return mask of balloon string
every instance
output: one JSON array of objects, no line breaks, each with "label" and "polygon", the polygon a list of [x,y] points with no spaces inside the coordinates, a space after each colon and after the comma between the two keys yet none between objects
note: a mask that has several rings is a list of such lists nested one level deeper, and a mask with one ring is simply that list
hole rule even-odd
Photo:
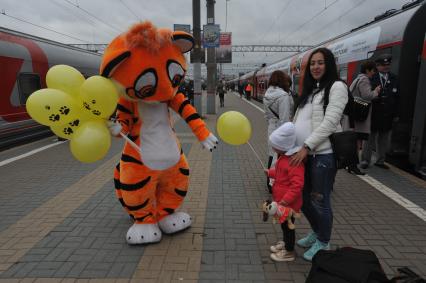
[{"label": "balloon string", "polygon": [[131,140],[124,134],[121,131],[120,134],[129,144],[130,142],[130,145],[140,153],[141,153],[141,151],[138,145],[136,144]]},{"label": "balloon string", "polygon": [[[135,148],[138,152],[141,152],[139,146],[136,144],[131,140],[124,134],[121,131],[120,134],[126,141],[130,143],[131,146]],[[256,157],[261,165],[263,169],[266,169],[257,153],[253,147],[248,141],[247,143],[250,147],[254,153]]]},{"label": "balloon string", "polygon": [[248,141],[247,143],[255,154],[255,155],[257,158],[261,165],[264,170],[266,169],[264,165],[263,164],[263,163],[259,157],[257,153],[253,147]]}]

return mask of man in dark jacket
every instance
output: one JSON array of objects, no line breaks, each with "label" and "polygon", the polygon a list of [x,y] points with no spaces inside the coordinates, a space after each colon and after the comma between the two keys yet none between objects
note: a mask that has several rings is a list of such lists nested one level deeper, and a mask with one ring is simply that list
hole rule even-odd
[{"label": "man in dark jacket", "polygon": [[372,149],[375,148],[378,158],[375,165],[381,168],[388,169],[390,168],[384,163],[385,159],[385,155],[389,145],[389,141],[392,128],[394,121],[398,119],[399,82],[396,76],[390,72],[392,58],[390,54],[382,54],[375,60],[378,72],[371,78],[371,86],[373,90],[380,85],[381,89],[379,96],[372,101],[371,134],[370,133],[368,144],[363,148],[362,157],[361,168],[367,168],[371,159]]},{"label": "man in dark jacket", "polygon": [[192,80],[190,80],[186,87],[186,91],[188,100],[190,101],[191,105],[194,105],[194,81]]},{"label": "man in dark jacket", "polygon": [[223,81],[219,81],[217,85],[217,89],[216,92],[219,96],[220,100],[220,107],[224,107],[224,102],[225,88],[224,83]]}]

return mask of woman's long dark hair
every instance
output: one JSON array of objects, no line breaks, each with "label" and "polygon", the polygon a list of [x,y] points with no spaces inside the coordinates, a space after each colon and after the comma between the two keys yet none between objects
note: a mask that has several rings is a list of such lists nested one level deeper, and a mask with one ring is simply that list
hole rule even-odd
[{"label": "woman's long dark hair", "polygon": [[[324,89],[325,90],[324,97],[328,97],[330,89],[334,82],[340,80],[338,75],[337,68],[334,55],[329,49],[321,47],[316,49],[310,54],[304,74],[303,88],[301,98],[300,96],[298,107],[303,107],[307,102],[309,95],[317,93]],[[317,81],[313,78],[310,70],[310,66],[313,55],[317,53],[322,53],[324,57],[325,68],[325,72],[321,78],[319,82],[319,88],[315,89],[316,87]]]}]

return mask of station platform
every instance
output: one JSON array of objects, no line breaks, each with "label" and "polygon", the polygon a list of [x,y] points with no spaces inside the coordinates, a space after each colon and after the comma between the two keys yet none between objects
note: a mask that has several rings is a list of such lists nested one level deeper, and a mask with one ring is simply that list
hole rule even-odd
[{"label": "station platform", "polygon": [[[114,195],[113,168],[119,160],[123,141],[115,138],[108,156],[94,164],[83,164],[72,158],[68,142],[57,142],[50,138],[5,151],[0,152],[0,250],[0,282],[231,282],[304,282],[312,265],[302,259],[303,250],[297,247],[297,260],[287,263],[275,263],[269,257],[269,246],[282,238],[281,227],[270,222],[263,222],[260,207],[264,199],[269,198],[262,166],[249,145],[233,146],[222,143],[211,153],[203,149],[183,120],[176,117],[175,128],[190,165],[191,179],[190,189],[181,210],[191,214],[194,222],[191,228],[173,236],[164,235],[161,243],[144,246],[129,246],[124,239],[131,222]],[[406,266],[426,278],[426,182],[391,166],[391,170],[369,168],[368,175],[357,177],[339,169],[332,198],[334,222],[331,244],[333,248],[348,246],[375,251],[388,277],[395,275],[397,267]],[[228,92],[225,97],[225,108],[218,108],[217,115],[203,115],[210,129],[215,132],[216,119],[223,111],[236,110],[247,116],[251,122],[253,133],[250,143],[265,165],[267,157],[266,136],[267,129],[261,103],[241,99],[234,93]],[[310,230],[306,219],[302,217],[296,224],[296,237],[300,238]]]}]

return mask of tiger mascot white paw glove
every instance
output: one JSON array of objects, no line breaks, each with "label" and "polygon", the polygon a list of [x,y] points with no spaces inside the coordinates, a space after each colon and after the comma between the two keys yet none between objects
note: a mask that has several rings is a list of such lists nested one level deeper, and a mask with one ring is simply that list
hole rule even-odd
[{"label": "tiger mascot white paw glove", "polygon": [[211,132],[208,137],[203,141],[201,141],[202,147],[212,152],[212,150],[216,148],[217,143],[218,145],[218,140]]},{"label": "tiger mascot white paw glove", "polygon": [[107,126],[112,136],[119,136],[120,133],[122,129],[122,127],[120,123],[115,121],[109,121],[111,120],[107,121]]}]

